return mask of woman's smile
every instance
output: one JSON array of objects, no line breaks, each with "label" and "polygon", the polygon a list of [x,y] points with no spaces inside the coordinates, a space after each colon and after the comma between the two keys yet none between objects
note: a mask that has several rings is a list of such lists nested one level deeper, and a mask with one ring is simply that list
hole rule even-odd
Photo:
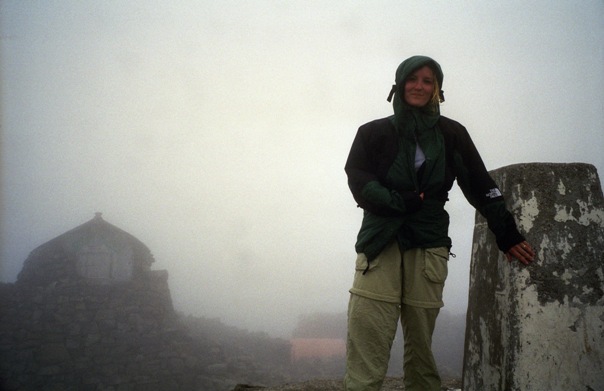
[{"label": "woman's smile", "polygon": [[404,83],[404,100],[408,105],[416,107],[423,107],[429,102],[434,92],[434,75],[432,70],[428,66],[424,66],[411,74]]}]

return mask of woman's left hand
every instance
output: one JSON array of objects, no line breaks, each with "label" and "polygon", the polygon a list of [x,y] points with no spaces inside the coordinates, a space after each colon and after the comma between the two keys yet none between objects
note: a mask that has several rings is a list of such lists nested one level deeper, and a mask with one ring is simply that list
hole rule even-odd
[{"label": "woman's left hand", "polygon": [[529,264],[533,261],[535,257],[535,253],[534,251],[528,242],[524,241],[519,243],[508,250],[505,254],[507,259],[511,262],[514,258],[516,259],[525,265]]}]

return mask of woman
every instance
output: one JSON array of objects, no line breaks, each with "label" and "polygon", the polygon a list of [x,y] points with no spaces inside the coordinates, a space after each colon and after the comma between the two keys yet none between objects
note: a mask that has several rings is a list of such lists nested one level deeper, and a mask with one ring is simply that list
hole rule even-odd
[{"label": "woman", "polygon": [[393,98],[394,115],[370,122],[360,127],[354,141],[345,167],[351,192],[359,206],[364,209],[363,221],[355,245],[357,254],[356,269],[348,310],[347,367],[345,381],[346,390],[379,390],[386,373],[392,344],[400,317],[404,336],[404,376],[405,390],[440,390],[440,380],[431,350],[432,335],[439,310],[443,305],[442,296],[451,241],[448,235],[449,217],[444,207],[449,191],[456,179],[468,201],[486,218],[500,249],[510,261],[514,257],[524,264],[532,262],[535,253],[518,231],[513,217],[506,208],[501,192],[488,173],[467,131],[461,124],[440,115],[439,104],[445,100],[442,92],[443,74],[439,64],[428,56],[414,56],[404,61],[398,68],[388,102]]}]

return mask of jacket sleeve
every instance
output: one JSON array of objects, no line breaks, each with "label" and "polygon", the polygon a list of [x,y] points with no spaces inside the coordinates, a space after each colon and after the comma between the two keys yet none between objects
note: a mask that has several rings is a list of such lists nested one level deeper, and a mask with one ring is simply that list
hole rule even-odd
[{"label": "jacket sleeve", "polygon": [[418,194],[412,191],[399,191],[390,188],[379,179],[376,155],[382,146],[373,133],[371,125],[367,124],[359,128],[352,145],[345,167],[345,171],[348,178],[348,184],[353,196],[359,207],[379,216],[399,216],[414,212],[420,209],[422,201]]},{"label": "jacket sleeve", "polygon": [[501,251],[506,252],[515,245],[525,240],[518,230],[513,215],[507,210],[502,193],[487,171],[482,159],[466,129],[461,125],[458,134],[457,147],[454,153],[454,157],[458,184],[466,198],[487,221],[489,228],[495,236],[498,247]]}]

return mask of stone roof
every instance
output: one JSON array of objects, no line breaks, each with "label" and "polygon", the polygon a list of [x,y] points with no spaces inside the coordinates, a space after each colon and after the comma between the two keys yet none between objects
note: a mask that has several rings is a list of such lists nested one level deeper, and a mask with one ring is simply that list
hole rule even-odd
[{"label": "stone roof", "polygon": [[134,236],[107,222],[103,219],[101,213],[95,213],[94,218],[83,224],[43,244],[32,251],[27,259],[21,272],[18,277],[18,282],[29,281],[49,282],[55,280],[68,277],[78,277],[101,282],[126,281],[138,276],[150,270],[150,266],[154,260],[149,248]]}]

